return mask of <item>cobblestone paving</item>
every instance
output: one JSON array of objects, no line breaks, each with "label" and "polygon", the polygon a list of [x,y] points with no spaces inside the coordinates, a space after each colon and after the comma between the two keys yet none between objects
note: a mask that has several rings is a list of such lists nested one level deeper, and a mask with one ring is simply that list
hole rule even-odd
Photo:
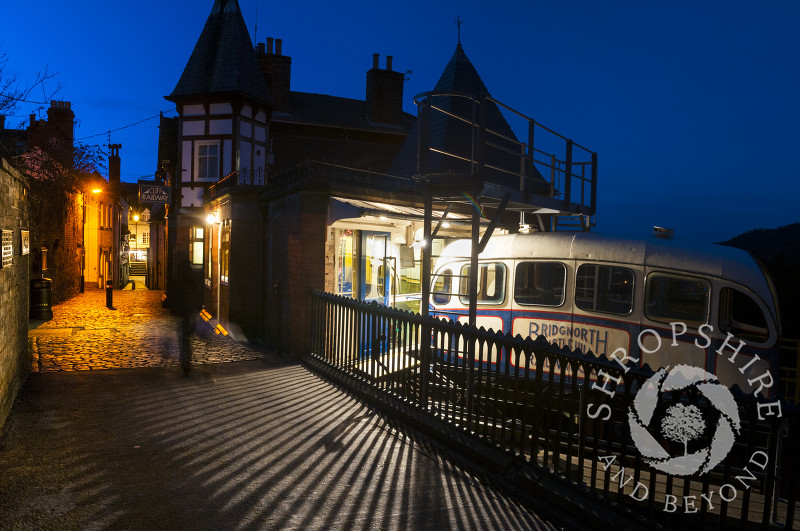
[{"label": "cobblestone paving", "polygon": [[[106,308],[105,290],[88,290],[84,293],[53,307],[53,320],[32,322],[29,332],[29,347],[32,353],[32,371],[71,371],[179,365],[178,318],[161,306],[161,292],[157,290],[126,290],[113,292],[113,310]],[[198,317],[198,332],[192,339],[193,364],[204,364],[261,359],[268,355],[267,351],[214,333],[207,323]]]}]

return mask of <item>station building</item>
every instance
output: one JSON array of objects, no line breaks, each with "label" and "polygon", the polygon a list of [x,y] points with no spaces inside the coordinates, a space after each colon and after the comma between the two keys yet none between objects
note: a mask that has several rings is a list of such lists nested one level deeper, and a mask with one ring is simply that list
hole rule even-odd
[{"label": "station building", "polygon": [[[460,42],[431,93],[418,97],[418,117],[402,111],[404,74],[394,71],[393,58],[374,54],[362,100],[291,91],[291,57],[283,54],[283,41],[274,39],[253,46],[236,0],[216,0],[202,33],[169,100],[176,103],[178,118],[162,121],[158,160],[174,191],[167,215],[167,299],[177,300],[178,263],[189,261],[204,309],[236,337],[265,340],[289,353],[308,351],[312,289],[419,311],[425,248],[435,256],[449,238],[523,230],[555,230],[565,217],[577,221],[578,230],[588,230],[594,211],[593,192],[578,201],[557,182],[557,174],[572,175],[580,167],[582,187],[596,180],[596,156],[589,152],[585,159],[572,158],[572,142],[562,138],[568,156],[534,155],[532,136],[535,123],[523,117],[523,129],[531,136],[520,142],[497,102],[492,99]],[[425,222],[437,224],[433,235]]]}]

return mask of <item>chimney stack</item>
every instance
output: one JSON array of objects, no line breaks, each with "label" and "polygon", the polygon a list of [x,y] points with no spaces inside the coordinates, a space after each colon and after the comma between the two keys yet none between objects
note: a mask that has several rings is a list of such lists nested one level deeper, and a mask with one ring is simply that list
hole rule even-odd
[{"label": "chimney stack", "polygon": [[109,190],[111,197],[115,198],[119,197],[120,193],[121,169],[121,160],[119,155],[119,151],[121,147],[121,144],[112,144],[109,146],[110,151],[108,163],[109,177]]},{"label": "chimney stack", "polygon": [[375,53],[373,57],[373,67],[367,73],[366,102],[366,114],[369,121],[377,123],[396,124],[400,123],[402,116],[403,85],[405,76],[401,73],[392,71],[393,56],[386,56],[386,70],[380,70],[379,65],[379,54]]},{"label": "chimney stack", "polygon": [[30,122],[27,130],[28,146],[39,146],[47,149],[52,156],[61,163],[70,168],[74,165],[74,122],[75,116],[71,108],[70,102],[53,100],[47,111],[47,120],[38,120],[35,114],[30,114]]},{"label": "chimney stack", "polygon": [[[291,70],[291,57],[282,55],[282,39],[274,39],[268,36],[266,44],[266,53],[263,53],[263,45],[259,45],[257,55],[261,69],[267,84],[274,98],[277,111],[285,111],[289,109],[289,101]],[[273,53],[273,41],[275,45],[275,53]]]},{"label": "chimney stack", "polygon": [[62,101],[52,100],[50,106],[47,111],[50,134],[52,137],[56,138],[66,146],[72,147],[74,138],[74,113],[71,109],[71,103],[67,101]]}]

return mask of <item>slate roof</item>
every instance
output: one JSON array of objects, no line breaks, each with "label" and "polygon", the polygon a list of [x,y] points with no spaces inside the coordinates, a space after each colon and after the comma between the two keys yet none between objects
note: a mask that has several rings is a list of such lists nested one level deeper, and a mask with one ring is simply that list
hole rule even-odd
[{"label": "slate roof", "polygon": [[292,122],[315,125],[352,128],[357,129],[408,132],[417,118],[409,113],[403,113],[400,124],[375,124],[366,119],[366,102],[362,100],[312,93],[296,92],[292,91],[289,96],[289,110],[284,112],[273,112],[273,122]]},{"label": "slate roof", "polygon": [[[454,92],[467,93],[479,97],[490,93],[459,43],[433,90],[435,92]],[[439,112],[433,112],[431,116],[430,135],[430,146],[468,158],[472,152],[472,126]],[[410,132],[391,167],[390,173],[402,176],[409,176],[417,174],[417,148],[419,133],[417,123]],[[423,169],[423,173],[449,173],[470,174],[469,163],[434,153],[430,153],[428,167]],[[468,99],[438,95],[433,102],[436,106],[456,115],[464,117],[472,117],[472,103]],[[486,115],[486,127],[513,139],[517,138],[507,121],[495,103],[487,102]],[[495,150],[486,150],[486,163],[512,171],[519,171],[520,158]],[[511,176],[505,173],[486,169],[484,177],[487,181],[515,188],[519,187],[518,177]],[[492,142],[500,144],[505,142],[491,137]],[[509,143],[508,148],[519,150],[518,146]]]},{"label": "slate roof", "polygon": [[214,4],[201,34],[182,74],[174,90],[166,99],[173,101],[210,94],[243,95],[261,104],[274,105],[274,100],[262,73],[245,23],[240,10],[237,0],[215,0]]}]

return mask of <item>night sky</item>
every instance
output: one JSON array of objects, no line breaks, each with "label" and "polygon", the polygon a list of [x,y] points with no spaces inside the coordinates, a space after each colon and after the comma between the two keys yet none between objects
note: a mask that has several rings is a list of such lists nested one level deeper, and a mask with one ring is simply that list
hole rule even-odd
[{"label": "night sky", "polygon": [[[754,228],[773,228],[799,221],[800,189],[800,0],[624,2],[569,1],[347,2],[239,0],[250,33],[263,43],[268,36],[283,39],[283,53],[292,57],[292,90],[364,99],[366,71],[372,66],[372,53],[394,56],[394,70],[409,73],[405,88],[405,111],[416,114],[413,95],[432,89],[457,46],[456,16],[463,18],[461,38],[464,50],[494,97],[599,154],[597,232],[647,234],[655,224],[676,229],[677,238],[718,242]],[[111,2],[87,1],[75,2],[4,2],[0,50],[9,56],[4,75],[14,75],[23,85],[46,66],[60,75],[47,86],[64,85],[55,98],[72,102],[77,122],[75,137],[85,143],[101,144],[120,143],[124,181],[151,177],[156,167],[157,113],[175,116],[174,107],[163,98],[173,90],[214,3],[210,0]],[[26,103],[5,124],[17,128],[31,112],[45,116],[46,103]],[[44,101],[41,90],[30,97],[36,102]]]}]

